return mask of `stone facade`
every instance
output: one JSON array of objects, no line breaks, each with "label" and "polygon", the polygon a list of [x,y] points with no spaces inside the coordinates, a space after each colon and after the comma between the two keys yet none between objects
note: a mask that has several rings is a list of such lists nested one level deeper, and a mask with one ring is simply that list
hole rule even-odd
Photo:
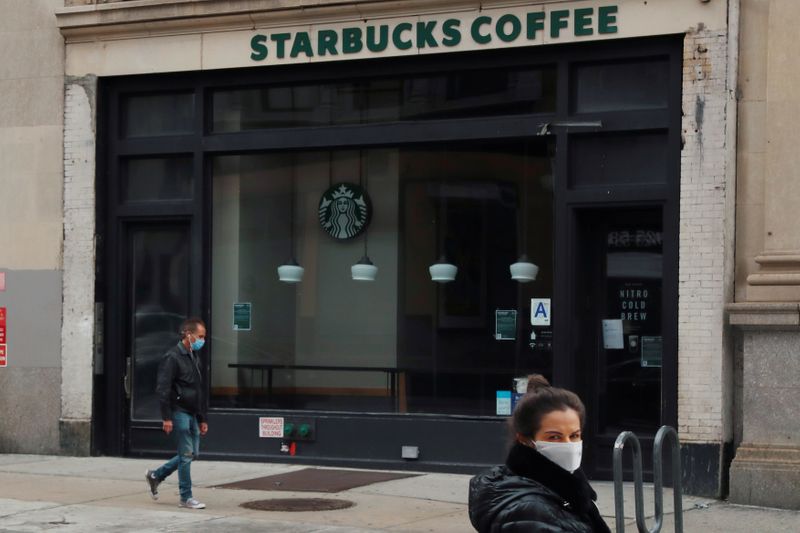
[{"label": "stone facade", "polygon": [[64,3],[60,0],[2,0],[0,23],[0,93],[3,103],[0,107],[0,211],[0,270],[5,273],[5,290],[0,293],[0,306],[7,309],[7,344],[8,366],[0,369],[0,404],[4,407],[0,420],[0,453],[58,453],[61,386],[60,334],[61,318],[63,147],[63,105],[64,41],[57,28],[54,10]]},{"label": "stone facade", "polygon": [[795,489],[800,483],[800,426],[797,422],[797,406],[800,402],[800,387],[796,378],[800,372],[800,231],[800,213],[796,206],[800,188],[795,175],[800,158],[796,145],[796,120],[800,115],[800,97],[795,89],[798,79],[797,58],[800,51],[794,22],[800,14],[800,4],[787,0],[742,0],[739,93],[738,173],[735,301],[728,306],[730,323],[737,332],[740,375],[741,417],[736,434],[737,450],[731,469],[731,500],[740,503],[800,509],[800,493]]}]

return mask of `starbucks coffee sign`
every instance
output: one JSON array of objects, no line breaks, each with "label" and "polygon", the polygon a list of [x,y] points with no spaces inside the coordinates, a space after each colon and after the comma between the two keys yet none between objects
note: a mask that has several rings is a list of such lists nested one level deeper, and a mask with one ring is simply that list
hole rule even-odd
[{"label": "starbucks coffee sign", "polygon": [[481,9],[476,11],[448,14],[380,19],[365,18],[350,23],[318,24],[308,27],[284,28],[252,34],[250,40],[249,59],[254,62],[277,63],[333,60],[379,56],[431,53],[446,51],[487,49],[613,37],[617,36],[619,29],[620,5],[581,1],[577,2],[510,8]]},{"label": "starbucks coffee sign", "polygon": [[356,237],[365,231],[371,219],[372,207],[369,197],[366,192],[358,185],[350,183],[339,183],[330,187],[321,197],[318,211],[320,224],[323,230],[337,240],[348,240]]}]

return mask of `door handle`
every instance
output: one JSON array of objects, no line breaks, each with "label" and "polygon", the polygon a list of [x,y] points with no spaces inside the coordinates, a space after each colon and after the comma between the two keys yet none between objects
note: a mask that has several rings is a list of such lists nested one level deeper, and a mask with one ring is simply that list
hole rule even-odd
[{"label": "door handle", "polygon": [[131,380],[132,358],[127,356],[126,361],[126,371],[125,375],[123,379],[123,385],[125,393],[126,399],[131,399]]}]

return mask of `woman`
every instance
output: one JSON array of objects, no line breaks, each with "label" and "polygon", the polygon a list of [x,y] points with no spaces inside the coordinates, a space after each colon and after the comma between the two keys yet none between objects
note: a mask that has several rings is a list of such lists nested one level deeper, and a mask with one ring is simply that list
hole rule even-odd
[{"label": "woman", "polygon": [[514,440],[505,464],[473,477],[470,483],[469,502],[469,513],[472,524],[480,533],[521,532],[597,532],[610,533],[594,502],[596,495],[580,468],[582,445],[581,432],[585,417],[585,408],[576,394],[560,388],[552,387],[542,375],[529,375],[528,392],[517,405],[510,419]]}]

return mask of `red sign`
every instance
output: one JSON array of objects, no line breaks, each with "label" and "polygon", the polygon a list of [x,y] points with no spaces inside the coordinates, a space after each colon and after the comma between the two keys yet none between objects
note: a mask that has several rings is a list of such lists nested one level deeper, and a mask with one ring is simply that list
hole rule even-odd
[{"label": "red sign", "polygon": [[6,344],[6,307],[0,307],[0,344]]},{"label": "red sign", "polygon": [[0,367],[6,367],[7,365],[7,345],[5,344],[0,344]]}]

